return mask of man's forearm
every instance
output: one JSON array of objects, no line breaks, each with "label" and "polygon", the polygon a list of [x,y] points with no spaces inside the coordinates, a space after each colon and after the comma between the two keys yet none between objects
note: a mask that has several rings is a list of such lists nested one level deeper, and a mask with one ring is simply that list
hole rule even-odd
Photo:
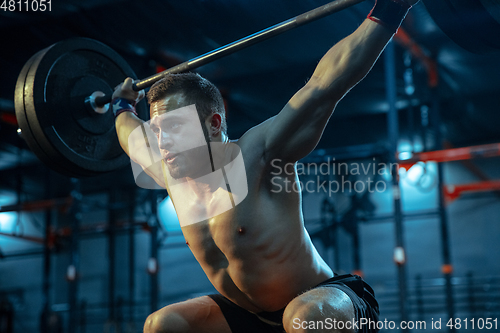
[{"label": "man's forearm", "polygon": [[117,116],[115,123],[116,128],[119,141],[122,148],[133,161],[141,166],[146,173],[161,187],[165,187],[161,166],[161,156],[155,144],[154,138],[148,138],[145,127],[145,122],[139,118],[134,114],[130,112],[125,112]]},{"label": "man's forearm", "polygon": [[330,49],[322,58],[313,74],[312,79],[316,80],[319,88],[327,90],[330,99],[334,95],[337,100],[341,99],[347,92],[366,76],[393,35],[393,32],[381,25],[370,20],[366,19],[356,31],[339,42]]},{"label": "man's forearm", "polygon": [[131,147],[129,141],[130,135],[133,131],[144,123],[143,121],[131,112],[125,112],[118,115],[115,121],[115,125],[119,141],[122,148],[131,158],[131,149],[134,149],[136,147]]},{"label": "man's forearm", "polygon": [[396,32],[409,10],[419,0],[376,0],[376,4],[365,20],[357,30],[330,49],[320,62],[312,77],[317,79],[321,88],[325,89],[339,100],[354,86],[366,76],[395,32]]}]

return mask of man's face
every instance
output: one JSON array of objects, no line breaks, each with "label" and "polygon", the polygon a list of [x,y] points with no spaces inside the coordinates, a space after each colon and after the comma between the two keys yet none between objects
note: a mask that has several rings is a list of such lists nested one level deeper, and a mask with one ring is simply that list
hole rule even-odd
[{"label": "man's face", "polygon": [[186,177],[195,178],[211,172],[211,168],[207,145],[195,105],[187,105],[185,98],[182,94],[174,94],[151,104],[151,117],[150,128],[155,133],[160,151],[165,164],[167,166],[172,178],[177,179]]}]

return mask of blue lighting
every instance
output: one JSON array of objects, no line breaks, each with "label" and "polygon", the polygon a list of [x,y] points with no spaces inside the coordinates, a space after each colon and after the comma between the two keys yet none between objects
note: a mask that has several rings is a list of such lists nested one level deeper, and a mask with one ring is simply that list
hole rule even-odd
[{"label": "blue lighting", "polygon": [[16,223],[17,217],[17,213],[13,212],[6,212],[4,213],[0,213],[0,231],[6,233],[12,233]]},{"label": "blue lighting", "polygon": [[409,159],[414,155],[410,152],[400,152],[398,158],[399,156],[399,160],[407,160]]},{"label": "blue lighting", "polygon": [[158,217],[160,224],[164,227],[166,231],[177,231],[181,230],[180,224],[171,198],[169,196],[163,200],[158,206]]}]

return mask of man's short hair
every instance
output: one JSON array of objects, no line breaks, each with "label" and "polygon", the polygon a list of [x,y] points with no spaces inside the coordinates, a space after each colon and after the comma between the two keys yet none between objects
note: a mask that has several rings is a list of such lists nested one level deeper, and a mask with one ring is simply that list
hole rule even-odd
[{"label": "man's short hair", "polygon": [[212,114],[216,113],[221,116],[221,132],[227,136],[227,128],[225,108],[223,99],[220,92],[216,86],[206,79],[196,73],[189,72],[178,74],[169,74],[154,84],[149,91],[147,95],[148,103],[150,104],[160,100],[171,94],[182,93],[185,97],[188,105],[195,104],[201,121],[203,121]]}]

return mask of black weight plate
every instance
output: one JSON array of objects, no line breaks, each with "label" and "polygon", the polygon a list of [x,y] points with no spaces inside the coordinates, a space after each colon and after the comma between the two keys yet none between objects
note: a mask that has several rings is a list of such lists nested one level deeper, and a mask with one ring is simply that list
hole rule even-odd
[{"label": "black weight plate", "polygon": [[493,8],[500,4],[500,0],[492,0],[487,3],[485,2],[474,0],[451,0],[451,1],[459,16],[459,21],[461,24],[465,23],[470,32],[474,38],[479,40],[482,44],[479,50],[474,53],[482,53],[492,51],[498,51],[500,48],[500,25],[491,14],[486,5]]},{"label": "black weight plate", "polygon": [[480,0],[480,1],[495,21],[500,24],[500,1],[498,0]]},{"label": "black weight plate", "polygon": [[[457,44],[463,48],[471,52],[481,54],[500,50],[500,39],[497,37],[500,33],[500,25],[479,0],[423,0],[424,3],[429,13],[435,22],[445,34]],[[489,6],[498,5],[500,0],[489,0]]]},{"label": "black weight plate", "polygon": [[[27,120],[19,122],[22,132],[29,132],[26,138],[28,144],[38,157],[56,171],[74,177],[91,176],[115,170],[128,164],[129,160],[120,147],[116,134],[112,112],[101,115],[89,110],[85,107],[84,99],[95,91],[101,91],[107,94],[112,94],[113,88],[127,77],[137,78],[128,64],[114,51],[102,43],[87,38],[77,38],[58,43],[40,52],[28,61],[18,80],[20,86],[25,68],[29,65],[24,81],[23,98],[25,107],[16,107],[16,114],[18,118]],[[143,101],[137,106],[139,114],[144,118],[147,112]],[[22,99],[17,97],[21,91],[21,87],[16,87],[16,101]]]},{"label": "black weight plate", "polygon": [[[27,143],[31,150],[44,162],[48,164],[52,161],[48,155],[43,150],[36,139],[30,127],[25,110],[25,91],[24,89],[28,72],[33,64],[38,62],[40,57],[43,56],[44,50],[42,50],[29,59],[23,67],[16,83],[15,96],[14,100],[15,104],[16,116],[19,127],[22,132],[22,137]],[[57,164],[54,169],[59,172],[63,172],[64,169],[57,168]]]}]

